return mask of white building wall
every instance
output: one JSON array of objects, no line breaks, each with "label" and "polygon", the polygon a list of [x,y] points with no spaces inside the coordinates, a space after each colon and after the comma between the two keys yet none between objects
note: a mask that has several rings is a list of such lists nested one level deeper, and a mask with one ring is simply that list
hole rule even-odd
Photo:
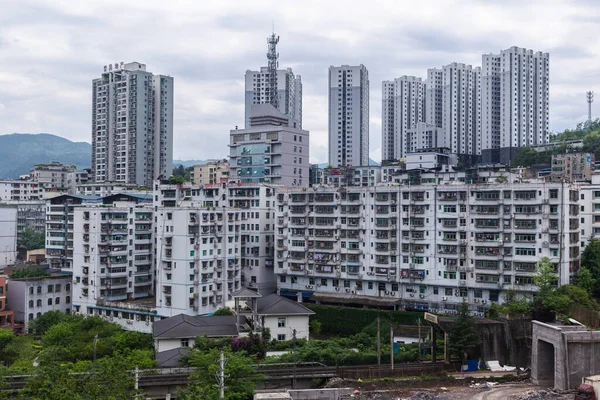
[{"label": "white building wall", "polygon": [[368,71],[364,65],[354,66],[343,65],[339,67],[330,66],[329,72],[329,165],[333,167],[344,166],[361,166],[368,165],[369,151],[369,86]]},{"label": "white building wall", "polygon": [[23,201],[40,200],[44,198],[44,190],[37,182],[14,180],[4,180],[0,182],[0,201]]},{"label": "white building wall", "polygon": [[[165,351],[179,348],[183,347],[181,339],[159,339],[155,340],[155,344],[156,352],[161,352]],[[195,338],[187,338],[188,342],[188,347],[193,348],[195,344]]]},{"label": "white building wall", "polygon": [[[293,331],[296,330],[296,338],[309,340],[309,316],[283,316],[266,316],[262,317],[262,323],[264,328],[269,328],[272,338],[278,340],[291,340],[293,336]],[[279,321],[281,318],[284,322],[284,326],[279,327]],[[286,335],[281,339],[279,339],[279,335]]]},{"label": "white building wall", "polygon": [[18,211],[16,206],[0,206],[0,265],[2,268],[15,263],[17,247],[17,213]]},{"label": "white building wall", "polygon": [[15,311],[15,321],[22,321],[25,326],[25,332],[27,332],[29,323],[48,311],[59,311],[69,314],[71,311],[71,302],[72,298],[71,289],[71,276],[67,276],[60,278],[52,278],[17,280],[9,280],[10,286],[10,294],[8,297],[8,308]]}]

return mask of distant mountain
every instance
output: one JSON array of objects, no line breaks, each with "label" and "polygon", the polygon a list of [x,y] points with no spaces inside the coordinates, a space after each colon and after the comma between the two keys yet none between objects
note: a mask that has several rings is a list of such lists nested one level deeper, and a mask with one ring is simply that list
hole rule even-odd
[{"label": "distant mountain", "polygon": [[0,177],[5,179],[18,178],[20,175],[29,173],[36,164],[47,163],[54,161],[58,161],[64,164],[74,164],[79,168],[89,168],[91,163],[91,144],[84,142],[73,142],[69,140],[55,135],[43,133],[41,134],[23,134],[16,133],[12,134],[0,135]]},{"label": "distant mountain", "polygon": [[187,167],[186,168],[190,166],[203,164],[206,163],[206,160],[173,160],[173,167],[177,167],[179,165],[183,165],[183,167]]},{"label": "distant mountain", "polygon": [[[378,166],[381,164],[369,158],[369,166]],[[324,163],[316,164],[320,167],[318,168],[326,168],[328,165],[328,163],[326,162]]]}]

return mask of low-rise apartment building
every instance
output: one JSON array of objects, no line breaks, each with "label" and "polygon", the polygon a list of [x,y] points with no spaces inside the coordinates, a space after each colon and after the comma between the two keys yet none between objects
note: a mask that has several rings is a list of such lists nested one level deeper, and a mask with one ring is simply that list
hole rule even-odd
[{"label": "low-rise apartment building", "polygon": [[49,311],[57,310],[69,314],[71,311],[71,282],[72,278],[71,274],[61,275],[53,274],[46,277],[15,279],[9,279],[10,293],[8,300],[8,307],[15,312],[15,320],[24,324],[26,333],[30,323],[43,314]]},{"label": "low-rise apartment building", "polygon": [[[326,303],[378,304],[384,306],[454,313],[464,298],[475,313],[483,313],[492,302],[503,302],[503,294],[510,289],[526,295],[535,291],[532,278],[540,258],[548,256],[559,274],[560,284],[567,284],[579,267],[580,247],[579,191],[576,185],[535,181],[515,183],[516,176],[497,174],[471,184],[449,180],[457,177],[453,172],[413,185],[382,185],[372,188],[331,188],[321,187],[302,190],[282,189],[277,193],[276,250],[276,273],[279,294]],[[418,181],[415,177],[405,177],[400,180]]]},{"label": "low-rise apartment building", "polygon": [[10,200],[15,201],[23,201],[40,200],[44,199],[44,191],[42,186],[37,182],[25,180],[0,180],[0,201],[6,201]]},{"label": "low-rise apartment building", "polygon": [[207,160],[205,164],[194,165],[190,179],[195,185],[218,184],[229,179],[229,162],[226,160]]}]

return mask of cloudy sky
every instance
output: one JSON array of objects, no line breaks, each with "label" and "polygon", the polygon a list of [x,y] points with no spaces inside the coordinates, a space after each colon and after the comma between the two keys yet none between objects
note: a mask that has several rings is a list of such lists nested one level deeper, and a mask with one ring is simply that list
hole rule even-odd
[{"label": "cloudy sky", "polygon": [[304,97],[303,126],[311,132],[311,162],[325,162],[327,157],[327,70],[330,65],[365,64],[371,77],[370,154],[373,159],[380,160],[381,132],[381,81],[404,75],[425,76],[427,68],[458,62],[480,65],[482,53],[494,53],[514,45],[550,53],[550,129],[554,131],[572,127],[586,118],[585,90],[595,89],[600,93],[600,51],[598,45],[600,0],[430,0],[422,2],[411,0],[370,1],[306,0],[299,1],[159,0],[131,1],[115,0],[0,0],[0,134],[49,132],[76,141],[91,141],[91,80],[99,76],[104,64],[134,61],[145,62],[150,72],[174,76],[175,80],[174,158],[201,159],[227,156],[228,131],[236,125],[244,126],[244,72],[266,65],[266,39],[275,20],[275,31],[281,36],[279,47],[280,67],[289,67],[302,76]]}]

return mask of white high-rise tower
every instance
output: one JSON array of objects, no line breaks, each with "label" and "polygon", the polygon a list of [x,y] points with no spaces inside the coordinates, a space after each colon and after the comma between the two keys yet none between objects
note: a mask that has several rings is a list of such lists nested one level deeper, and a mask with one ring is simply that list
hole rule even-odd
[{"label": "white high-rise tower", "polygon": [[173,78],[162,75],[154,75],[146,70],[145,64],[132,62],[105,66],[101,77],[92,81],[92,179],[96,182],[118,182],[151,187],[153,180],[161,175],[167,177],[172,174],[173,134]]},{"label": "white high-rise tower", "polygon": [[[281,112],[299,122],[299,129],[302,125],[302,84],[300,75],[294,75],[291,68],[283,69],[279,69],[278,59],[279,55],[276,50],[276,46],[280,38],[273,33],[267,40],[269,47],[269,51],[267,55],[269,66],[263,67],[258,71],[247,70],[245,77],[245,128],[250,128],[251,108],[253,104],[262,104],[267,103],[271,104]],[[274,92],[277,96],[272,96]],[[275,74],[271,73],[276,70]]]},{"label": "white high-rise tower", "polygon": [[410,76],[403,76],[392,81],[383,81],[382,86],[382,160],[395,160],[403,157],[412,150],[411,144],[413,141],[407,131],[413,132],[412,130],[416,128],[418,123],[425,121],[425,85],[421,78]]},{"label": "white high-rise tower", "polygon": [[497,54],[487,54],[482,57],[482,143],[482,158],[484,162],[498,162],[509,164],[519,147],[548,143],[549,111],[549,54],[516,47],[512,47]]},{"label": "white high-rise tower", "polygon": [[369,81],[367,68],[362,64],[358,66],[343,65],[339,67],[330,66],[329,71],[329,163],[332,167],[347,166],[367,166],[369,161]]}]

